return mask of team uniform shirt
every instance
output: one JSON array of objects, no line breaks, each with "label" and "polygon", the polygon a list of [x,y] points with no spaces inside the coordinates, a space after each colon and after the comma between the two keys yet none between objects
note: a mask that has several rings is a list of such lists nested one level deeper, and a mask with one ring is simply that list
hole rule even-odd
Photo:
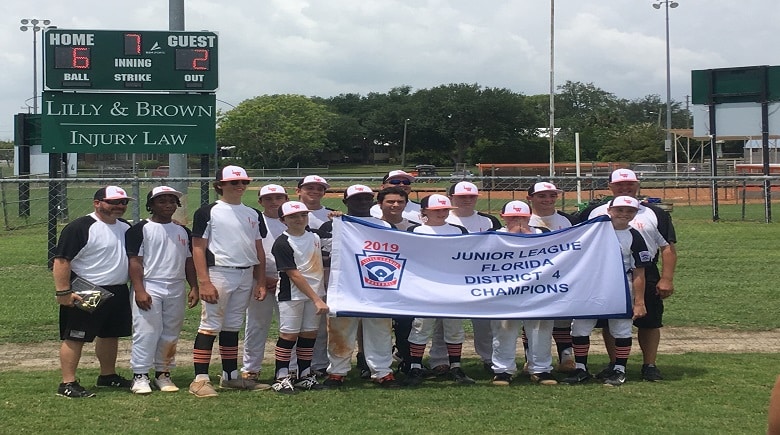
[{"label": "team uniform shirt", "polygon": [[553,231],[571,227],[572,226],[572,222],[568,216],[560,212],[557,212],[547,216],[541,216],[534,214],[531,215],[529,225],[537,227],[543,227]]},{"label": "team uniform shirt", "polygon": [[128,258],[125,251],[125,232],[131,227],[125,220],[119,219],[113,224],[107,224],[99,219],[94,212],[88,215],[77,218],[62,230],[55,254],[55,258],[63,258],[70,261],[71,272],[97,285],[102,286],[122,285],[128,283]]},{"label": "team uniform shirt", "polygon": [[[650,252],[655,256],[659,249],[677,241],[675,232],[667,213],[665,217],[669,218],[662,227],[658,213],[654,209],[640,204],[636,217],[628,224],[639,231],[645,241]],[[608,204],[604,204],[592,210],[588,215],[588,219],[590,219],[607,214]],[[666,213],[660,210],[662,213]]]},{"label": "team uniform shirt", "polygon": [[292,281],[284,271],[288,270],[297,269],[306,280],[318,296],[323,297],[326,293],[323,283],[324,273],[321,250],[321,244],[319,236],[313,232],[307,231],[301,236],[292,236],[285,231],[276,240],[272,248],[280,278],[277,288],[277,301],[305,300],[309,299]]},{"label": "team uniform shirt", "polygon": [[191,250],[190,245],[191,233],[186,227],[172,222],[163,224],[147,220],[142,220],[128,230],[125,236],[126,240],[126,251],[128,256],[143,256],[144,279],[171,283],[185,280],[185,263],[187,258],[191,257]]},{"label": "team uniform shirt", "polygon": [[[409,200],[406,205],[404,210],[402,213],[402,217],[410,221],[414,222],[418,222],[421,220],[420,213],[420,204]],[[376,218],[381,218],[383,214],[381,209],[379,205],[375,203],[370,210],[370,215]]]},{"label": "team uniform shirt", "polygon": [[471,233],[498,230],[502,225],[498,219],[491,215],[480,212],[475,212],[471,215],[466,217],[461,217],[454,215],[451,211],[448,217],[446,218],[446,222],[451,224],[458,225],[467,229]]},{"label": "team uniform shirt", "polygon": [[194,214],[192,236],[207,239],[207,266],[236,267],[240,268],[249,267],[259,264],[255,243],[256,239],[260,241],[267,232],[260,211],[242,204],[235,205],[219,200],[197,210]]},{"label": "team uniform shirt", "polygon": [[325,223],[331,221],[328,217],[329,213],[335,210],[326,207],[322,207],[316,210],[310,210],[309,217],[309,225],[308,225],[310,229],[317,229],[321,227]]},{"label": "team uniform shirt", "polygon": [[267,233],[262,242],[266,257],[266,276],[276,276],[278,271],[277,270],[275,260],[272,251],[273,245],[275,241],[287,228],[285,224],[278,218],[271,218],[263,214],[262,216],[267,232]]},{"label": "team uniform shirt", "polygon": [[463,234],[467,234],[468,230],[461,226],[453,224],[448,223],[440,226],[431,226],[423,224],[419,224],[411,226],[407,231],[420,234],[441,235]]},{"label": "team uniform shirt", "polygon": [[405,218],[403,218],[400,222],[392,224],[393,225],[399,230],[403,231],[407,231],[410,227],[414,225],[418,225],[418,223],[409,220]]},{"label": "team uniform shirt", "polygon": [[615,230],[619,242],[625,272],[628,273],[637,268],[644,268],[652,265],[652,255],[648,248],[642,235],[635,229],[630,227],[624,230]]}]

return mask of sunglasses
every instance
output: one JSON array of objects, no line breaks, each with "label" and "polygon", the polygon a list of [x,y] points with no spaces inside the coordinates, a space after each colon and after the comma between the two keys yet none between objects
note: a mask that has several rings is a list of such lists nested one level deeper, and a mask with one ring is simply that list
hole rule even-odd
[{"label": "sunglasses", "polygon": [[401,179],[403,180],[396,179],[392,179],[394,180],[388,180],[388,183],[394,185],[402,185],[400,184],[407,185],[407,186],[411,184],[411,181],[407,179]]},{"label": "sunglasses", "polygon": [[236,186],[240,184],[246,185],[250,184],[250,181],[248,180],[232,180],[228,183],[234,186]]},{"label": "sunglasses", "polygon": [[100,200],[110,205],[126,205],[129,203],[129,199],[103,199],[105,200]]}]

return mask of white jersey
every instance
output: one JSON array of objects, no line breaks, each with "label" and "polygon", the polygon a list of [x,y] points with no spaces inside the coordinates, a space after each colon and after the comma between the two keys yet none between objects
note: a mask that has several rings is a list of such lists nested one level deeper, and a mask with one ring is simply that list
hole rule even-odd
[{"label": "white jersey", "polygon": [[448,224],[437,226],[422,225],[416,226],[411,227],[410,231],[416,233],[422,234],[441,235],[464,234],[463,228],[452,224]]},{"label": "white jersey", "polygon": [[547,216],[541,216],[534,214],[531,215],[529,223],[530,226],[539,227],[543,227],[553,231],[571,227],[571,222],[564,216],[558,213],[554,213]]},{"label": "white jersey", "polygon": [[105,223],[93,212],[86,216],[82,216],[69,224],[62,230],[55,255],[58,258],[64,258],[70,261],[71,272],[97,285],[104,286],[126,284],[129,278],[128,273],[128,259],[125,248],[125,232],[131,227],[125,220],[118,220],[112,224]]},{"label": "white jersey", "polygon": [[262,239],[261,230],[260,211],[242,204],[230,204],[218,199],[216,202],[200,208],[194,213],[192,237],[207,239],[208,245],[207,262],[209,266],[238,267],[251,267],[259,263],[255,242]]},{"label": "white jersey", "polygon": [[456,216],[451,210],[449,215],[446,219],[447,223],[458,225],[464,227],[471,233],[481,232],[495,230],[502,227],[495,217],[482,213],[476,211],[469,216],[465,217]]},{"label": "white jersey", "polygon": [[152,280],[170,283],[185,280],[185,260],[191,256],[189,237],[189,231],[184,227],[175,223],[159,223],[149,220],[143,220],[130,228],[126,234],[127,255],[143,257],[144,280]]},{"label": "white jersey", "polygon": [[322,207],[316,210],[312,210],[309,214],[309,225],[308,225],[310,229],[318,229],[324,223],[329,221],[328,214],[334,211],[326,207]]},{"label": "white jersey", "polygon": [[306,230],[303,235],[297,236],[290,235],[286,231],[277,238],[273,245],[272,252],[275,257],[280,279],[277,287],[278,291],[277,296],[279,301],[304,300],[309,299],[295,284],[284,271],[288,270],[297,269],[306,280],[317,295],[321,297],[325,296],[325,289],[323,281],[324,275],[320,239],[318,235]]},{"label": "white jersey", "polygon": [[[640,204],[636,217],[628,224],[633,228],[639,231],[646,243],[649,251],[654,254],[662,247],[670,245],[664,238],[658,230],[658,222],[657,217],[652,210]],[[594,209],[589,215],[588,219],[607,214],[608,204],[604,204]]]},{"label": "white jersey", "polygon": [[270,218],[264,214],[262,215],[267,231],[267,235],[263,239],[263,246],[266,257],[266,264],[265,268],[266,272],[266,276],[276,277],[278,274],[274,257],[272,253],[272,248],[275,241],[287,228],[285,224],[278,218]]},{"label": "white jersey", "polygon": [[[420,222],[420,204],[409,200],[406,204],[404,211],[402,213],[402,217],[410,221],[415,222]],[[370,215],[376,218],[381,218],[383,214],[379,205],[375,203],[370,210]]]}]

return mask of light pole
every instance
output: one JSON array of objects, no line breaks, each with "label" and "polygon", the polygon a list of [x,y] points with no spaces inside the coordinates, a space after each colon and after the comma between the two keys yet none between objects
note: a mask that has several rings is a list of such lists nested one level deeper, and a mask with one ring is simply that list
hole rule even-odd
[{"label": "light pole", "polygon": [[51,21],[47,19],[40,20],[35,18],[30,19],[21,19],[21,23],[20,30],[23,31],[31,30],[33,37],[33,114],[38,114],[38,103],[37,68],[37,32],[41,31],[54,26],[50,26]]},{"label": "light pole", "polygon": [[403,136],[402,141],[401,166],[402,171],[403,170],[405,166],[405,158],[406,144],[407,132],[407,128],[408,122],[411,120],[408,118],[404,120]]},{"label": "light pole", "polygon": [[670,67],[670,49],[669,26],[669,9],[678,7],[680,3],[670,0],[663,0],[651,5],[656,9],[660,9],[662,5],[664,6],[666,23],[665,27],[666,51],[666,89],[667,93],[666,98],[666,134],[665,149],[667,156],[667,167],[669,168],[673,161],[673,154],[674,150],[672,145],[671,118],[671,90]]}]

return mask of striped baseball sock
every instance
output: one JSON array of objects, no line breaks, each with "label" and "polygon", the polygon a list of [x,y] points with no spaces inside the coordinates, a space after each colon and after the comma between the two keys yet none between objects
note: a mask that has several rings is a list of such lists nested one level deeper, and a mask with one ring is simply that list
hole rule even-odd
[{"label": "striped baseball sock", "polygon": [[615,366],[615,370],[626,372],[625,368],[631,351],[632,344],[632,340],[631,336],[626,338],[615,338],[615,347],[616,353]]},{"label": "striped baseball sock", "polygon": [[204,375],[208,376],[209,366],[211,358],[213,345],[216,337],[212,335],[207,335],[199,332],[196,336],[194,344],[193,355],[194,370],[196,375]]},{"label": "striped baseball sock", "polygon": [[587,371],[587,366],[588,356],[590,344],[590,336],[584,336],[580,337],[574,336],[572,339],[572,346],[574,350],[575,360],[577,368],[581,368]]},{"label": "striped baseball sock", "polygon": [[275,357],[276,379],[286,378],[289,374],[289,366],[293,347],[295,346],[296,342],[294,341],[284,339],[279,337],[275,349]]},{"label": "striped baseball sock", "polygon": [[237,370],[238,366],[238,347],[239,335],[238,331],[222,331],[219,335],[219,349],[223,370],[223,379],[232,379],[236,378],[238,374]]},{"label": "striped baseball sock", "polygon": [[317,338],[308,338],[298,337],[296,350],[296,354],[298,363],[299,378],[307,377],[310,373],[310,369],[313,356],[313,349]]}]

